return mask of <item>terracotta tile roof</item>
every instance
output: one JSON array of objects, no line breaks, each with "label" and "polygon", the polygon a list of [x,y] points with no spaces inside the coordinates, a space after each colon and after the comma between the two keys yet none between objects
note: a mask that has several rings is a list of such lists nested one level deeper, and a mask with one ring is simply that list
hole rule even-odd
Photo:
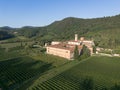
[{"label": "terracotta tile roof", "polygon": [[75,40],[71,40],[67,42],[80,42],[80,40],[76,41]]},{"label": "terracotta tile roof", "polygon": [[[74,52],[75,46],[76,45],[63,44],[58,44],[54,45],[50,45],[46,47],[50,47],[57,48],[59,49],[70,50],[70,52]],[[82,49],[82,46],[78,45],[78,49]]]}]

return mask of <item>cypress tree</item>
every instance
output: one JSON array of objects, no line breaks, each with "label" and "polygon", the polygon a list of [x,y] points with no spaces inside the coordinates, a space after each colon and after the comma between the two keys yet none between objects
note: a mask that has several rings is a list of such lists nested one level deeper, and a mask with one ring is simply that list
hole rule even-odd
[{"label": "cypress tree", "polygon": [[83,47],[81,53],[81,59],[82,59],[86,58],[90,56],[90,50],[86,47],[88,46],[83,45]]},{"label": "cypress tree", "polygon": [[93,46],[93,53],[96,53],[96,48],[97,47]]},{"label": "cypress tree", "polygon": [[79,53],[78,46],[76,44],[74,51],[74,59],[78,59],[79,57]]}]

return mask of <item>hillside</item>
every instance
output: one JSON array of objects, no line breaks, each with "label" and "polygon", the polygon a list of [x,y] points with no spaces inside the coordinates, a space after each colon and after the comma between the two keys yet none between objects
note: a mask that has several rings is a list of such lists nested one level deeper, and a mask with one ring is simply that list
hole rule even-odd
[{"label": "hillside", "polygon": [[49,25],[44,27],[32,27],[28,26],[16,29],[13,30],[18,30],[18,36],[24,36],[38,41],[39,40],[43,42],[49,42],[53,40],[66,40],[73,39],[75,33],[78,33],[79,37],[81,36],[85,36],[88,39],[94,39],[95,42],[97,46],[112,48],[115,48],[119,46],[120,44],[119,34],[120,32],[120,15],[116,15],[116,16],[107,17],[99,18],[86,19],[78,18],[69,17],[64,19],[60,21],[56,21]]},{"label": "hillside", "polygon": [[[26,42],[22,43],[18,42],[16,43],[10,43],[0,44],[0,89],[3,90],[18,90],[17,88],[25,86],[26,87],[27,82],[28,84],[35,80],[47,71],[52,70],[50,69],[56,68],[63,65],[67,63],[69,63],[69,61],[63,58],[62,58],[55,56],[45,54],[39,50],[42,48],[38,48],[26,47],[32,42]],[[22,90],[27,90],[25,89],[19,89]]]},{"label": "hillside", "polygon": [[[53,77],[41,83],[39,79],[34,82],[28,89],[29,90],[37,89],[40,90],[44,90],[42,89],[49,90],[120,90],[120,89],[110,89],[114,84],[118,84],[119,86],[120,80],[120,76],[119,69],[118,69],[120,66],[120,62],[118,57],[104,57],[94,56],[96,57],[91,57],[85,60],[77,62],[79,64],[73,64],[74,66],[65,71],[60,73],[59,75],[55,75],[55,77]],[[94,89],[86,89],[87,87],[91,87],[89,86],[93,86]],[[106,86],[109,89],[105,89]],[[88,80],[93,80],[92,82]],[[70,63],[66,65],[66,66],[70,64]],[[44,76],[44,78],[48,78],[46,77]],[[86,82],[88,81],[89,83]],[[73,63],[72,61],[71,63]],[[91,83],[93,84],[90,84]]]},{"label": "hillside", "polygon": [[90,39],[92,38],[96,41],[96,45],[98,43],[99,46],[105,46],[105,47],[109,45],[111,46],[109,47],[112,47],[116,45],[120,45],[119,35],[120,31],[120,15],[116,15],[118,16],[108,17],[100,18],[90,19],[86,19],[72,18],[68,18],[61,20],[63,21],[58,21],[53,23],[47,27],[48,32],[54,36],[56,36],[56,38],[61,39],[69,39],[74,38],[74,34],[77,33],[80,35],[78,36],[84,36]]},{"label": "hillside", "polygon": [[12,38],[14,36],[6,31],[0,31],[0,40],[9,39],[7,38]]}]

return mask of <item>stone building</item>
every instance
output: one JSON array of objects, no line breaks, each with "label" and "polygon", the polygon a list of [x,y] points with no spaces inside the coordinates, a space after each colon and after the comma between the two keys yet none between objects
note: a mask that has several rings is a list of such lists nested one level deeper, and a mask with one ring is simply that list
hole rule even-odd
[{"label": "stone building", "polygon": [[[47,53],[50,54],[58,56],[69,59],[73,59],[74,55],[74,53],[75,45],[63,44],[55,44],[57,45],[53,45],[47,46]],[[78,46],[79,54],[82,48],[82,46]]]},{"label": "stone building", "polygon": [[62,57],[69,59],[73,59],[74,55],[74,51],[76,44],[78,47],[79,55],[81,51],[83,45],[86,45],[90,51],[92,55],[93,51],[93,47],[92,47],[94,44],[94,42],[90,40],[84,40],[84,37],[81,37],[79,41],[78,39],[78,35],[76,33],[75,35],[75,39],[70,41],[65,42],[67,43],[60,42],[56,42],[54,41],[51,43],[52,44],[46,47],[47,51],[47,54],[50,54]]}]

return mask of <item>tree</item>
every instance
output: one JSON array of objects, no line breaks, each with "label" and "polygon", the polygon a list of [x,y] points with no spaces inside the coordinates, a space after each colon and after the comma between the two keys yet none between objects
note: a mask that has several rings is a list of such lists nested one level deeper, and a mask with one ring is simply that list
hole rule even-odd
[{"label": "tree", "polygon": [[79,53],[78,46],[76,44],[74,51],[74,59],[78,59],[79,57]]},{"label": "tree", "polygon": [[88,46],[83,45],[83,47],[81,51],[81,59],[82,59],[86,58],[90,56],[90,50],[86,47]]},{"label": "tree", "polygon": [[93,46],[93,53],[96,53],[96,48],[97,47]]},{"label": "tree", "polygon": [[0,40],[2,40],[14,37],[11,33],[10,35],[7,31],[0,31]]},{"label": "tree", "polygon": [[22,41],[20,46],[23,47],[23,44]]},{"label": "tree", "polygon": [[92,79],[90,78],[85,78],[87,79],[83,80],[82,84],[81,82],[82,90],[93,90],[94,88],[94,83]]}]

